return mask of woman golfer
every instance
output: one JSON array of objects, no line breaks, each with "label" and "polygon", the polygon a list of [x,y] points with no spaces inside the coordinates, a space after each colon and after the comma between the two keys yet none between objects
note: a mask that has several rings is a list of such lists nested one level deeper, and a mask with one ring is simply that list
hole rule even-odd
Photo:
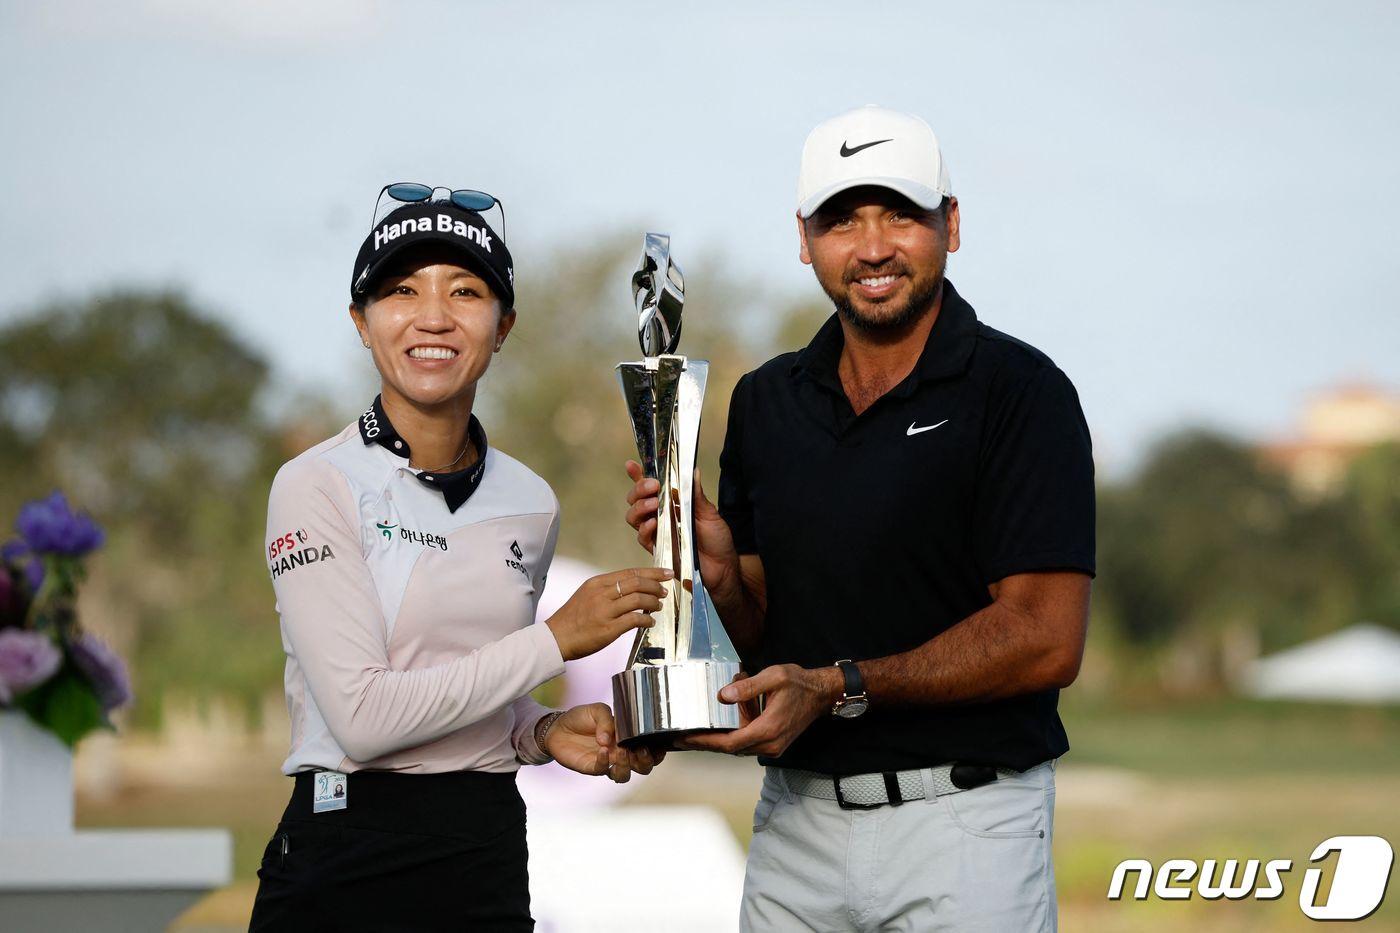
[{"label": "woman golfer", "polygon": [[281,466],[271,486],[266,551],[281,624],[292,748],[281,769],[296,780],[291,798],[261,861],[251,930],[530,930],[524,803],[514,783],[519,765],[549,762],[621,782],[651,769],[660,756],[618,747],[611,711],[601,702],[557,712],[538,705],[527,694],[564,670],[565,662],[594,653],[630,630],[652,624],[669,571],[646,568],[603,574],[586,582],[546,624],[532,624],[557,540],[560,507],[549,485],[520,462],[492,447],[472,410],[477,387],[515,322],[512,262],[500,233],[481,214],[500,204],[491,195],[406,184],[386,187],[353,269],[350,315],[380,374],[381,390],[359,420]]}]

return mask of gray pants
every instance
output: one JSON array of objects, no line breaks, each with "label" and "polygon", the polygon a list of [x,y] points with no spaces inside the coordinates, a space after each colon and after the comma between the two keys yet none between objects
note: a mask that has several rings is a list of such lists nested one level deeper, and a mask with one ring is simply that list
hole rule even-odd
[{"label": "gray pants", "polygon": [[741,910],[741,930],[751,933],[774,931],[959,931],[1032,932],[1057,930],[1057,908],[1051,851],[1055,789],[1053,759],[1013,776],[965,791],[868,810],[843,810],[833,801],[795,795],[786,788],[780,769],[768,768],[754,815]]}]

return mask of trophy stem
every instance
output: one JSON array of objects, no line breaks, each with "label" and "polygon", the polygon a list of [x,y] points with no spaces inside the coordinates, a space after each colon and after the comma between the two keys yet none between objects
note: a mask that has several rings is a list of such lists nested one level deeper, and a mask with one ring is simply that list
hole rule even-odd
[{"label": "trophy stem", "polygon": [[697,590],[702,588],[695,559],[693,531],[693,474],[697,453],[700,416],[709,362],[670,354],[617,365],[617,370],[632,421],[638,451],[645,474],[659,481],[656,539],[653,546],[653,565],[673,570],[673,578],[663,583],[666,591],[653,628],[640,630],[629,657],[628,666],[678,662],[709,657],[709,613],[702,609],[696,618]]}]

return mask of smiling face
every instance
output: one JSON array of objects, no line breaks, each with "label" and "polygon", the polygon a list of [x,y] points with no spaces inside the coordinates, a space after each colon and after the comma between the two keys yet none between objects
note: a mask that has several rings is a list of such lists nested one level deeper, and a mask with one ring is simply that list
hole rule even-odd
[{"label": "smiling face", "polygon": [[956,199],[948,198],[942,211],[926,211],[892,189],[876,186],[860,186],[830,197],[807,221],[798,216],[801,261],[813,266],[816,276],[844,321],[863,330],[895,329],[911,323],[931,308],[941,285],[948,253],[959,249],[959,213]]},{"label": "smiling face", "polygon": [[484,280],[461,263],[460,253],[436,246],[408,252],[374,282],[362,306],[350,305],[350,313],[363,342],[368,342],[386,394],[396,394],[420,407],[436,406],[474,392],[475,386],[514,324],[516,311],[502,312],[500,301]]}]

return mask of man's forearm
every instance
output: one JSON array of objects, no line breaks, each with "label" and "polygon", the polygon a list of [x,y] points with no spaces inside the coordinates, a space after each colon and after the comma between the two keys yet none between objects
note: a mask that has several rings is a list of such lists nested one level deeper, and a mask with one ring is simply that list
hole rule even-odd
[{"label": "man's forearm", "polygon": [[741,558],[737,584],[721,593],[710,592],[722,623],[736,649],[742,657],[751,658],[756,656],[761,646],[766,604],[766,588],[761,568],[747,567]]},{"label": "man's forearm", "polygon": [[982,702],[1069,685],[1077,672],[1078,658],[1053,627],[1038,623],[1034,617],[994,602],[916,648],[896,655],[861,661],[858,665],[872,706],[940,705]]}]

